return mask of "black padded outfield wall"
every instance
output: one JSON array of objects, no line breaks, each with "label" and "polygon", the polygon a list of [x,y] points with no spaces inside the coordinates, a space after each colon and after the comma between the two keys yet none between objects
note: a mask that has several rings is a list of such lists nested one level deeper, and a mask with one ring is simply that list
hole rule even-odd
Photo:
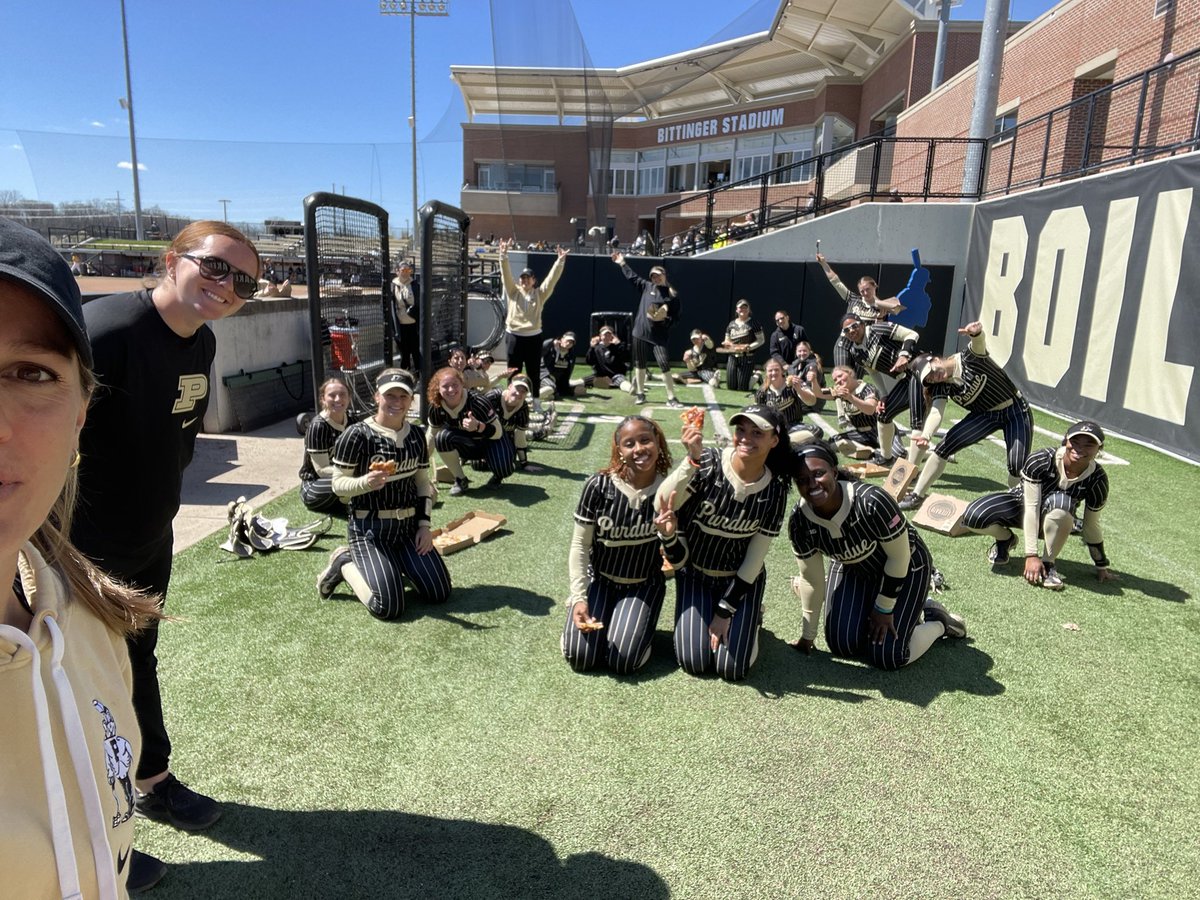
[{"label": "black padded outfield wall", "polygon": [[1200,181],[1200,156],[1194,154],[977,206],[971,237],[964,318],[982,320],[991,350],[1033,403],[1071,419],[1090,418],[1113,430],[1200,462],[1200,402],[1194,376],[1200,353],[1200,198],[1193,189]]},{"label": "black padded outfield wall", "polygon": [[[754,318],[762,325],[767,336],[775,329],[774,312],[780,308],[805,327],[810,342],[829,368],[845,307],[817,263],[693,258],[630,257],[626,261],[635,272],[646,278],[652,265],[663,265],[679,294],[682,314],[672,327],[669,348],[673,365],[682,369],[682,354],[689,345],[690,330],[699,327],[720,343],[739,299],[750,300]],[[571,254],[543,316],[544,335],[551,338],[569,329],[576,332],[581,349],[586,349],[591,313],[637,309],[638,294],[608,257]],[[922,334],[921,348],[941,351],[948,320],[958,314],[958,303],[952,304],[950,294],[954,271],[952,266],[930,266],[931,279],[927,291],[932,303],[927,322],[916,329]],[[881,296],[893,296],[907,285],[912,265],[857,264],[834,260],[830,261],[848,285],[867,274],[879,280]],[[528,263],[540,280],[549,271],[554,255],[531,252]],[[760,364],[767,359],[765,346],[755,357]],[[512,266],[519,272],[520,256],[513,253]]]}]

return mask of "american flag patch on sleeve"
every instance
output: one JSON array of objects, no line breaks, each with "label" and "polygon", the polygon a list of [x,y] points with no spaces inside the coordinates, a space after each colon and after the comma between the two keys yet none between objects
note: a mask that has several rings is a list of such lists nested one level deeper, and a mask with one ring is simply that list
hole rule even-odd
[{"label": "american flag patch on sleeve", "polygon": [[902,514],[898,513],[889,524],[889,527],[895,527],[900,524],[903,519]]}]

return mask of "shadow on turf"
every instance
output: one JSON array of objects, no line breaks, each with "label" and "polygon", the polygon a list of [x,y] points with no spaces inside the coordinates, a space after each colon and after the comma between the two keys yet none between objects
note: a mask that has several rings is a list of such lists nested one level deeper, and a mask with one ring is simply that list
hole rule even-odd
[{"label": "shadow on turf", "polygon": [[419,609],[422,616],[454,622],[469,630],[480,630],[500,627],[492,625],[482,625],[462,618],[456,613],[476,613],[508,608],[528,616],[547,616],[554,610],[556,603],[552,598],[510,585],[497,585],[481,584],[468,587],[455,587],[448,601],[442,605],[414,604],[414,609]]},{"label": "shadow on turf", "polygon": [[877,694],[886,699],[926,706],[942,693],[962,692],[984,696],[995,696],[1004,692],[1004,686],[989,675],[995,660],[974,645],[970,639],[940,641],[910,667],[891,672],[882,671],[860,662],[835,658],[826,651],[820,638],[811,656],[803,654],[765,628],[760,634],[760,655],[746,682],[766,697],[780,697],[790,694],[802,694],[854,703],[876,699]]},{"label": "shadow on turf", "polygon": [[1059,559],[1056,567],[1066,582],[1069,590],[1076,589],[1106,596],[1123,596],[1130,593],[1139,593],[1167,602],[1182,603],[1190,599],[1191,595],[1176,584],[1148,578],[1114,568],[1119,580],[1100,584],[1096,579],[1094,566],[1090,563],[1085,563]]},{"label": "shadow on turf", "polygon": [[552,898],[636,897],[651,900],[670,897],[668,886],[656,872],[641,863],[612,859],[600,853],[583,853],[560,860],[551,845],[540,836],[523,828],[378,810],[346,811],[334,810],[284,811],[224,802],[224,816],[204,836],[254,859],[172,864],[155,897],[240,897],[447,898],[451,897]]}]

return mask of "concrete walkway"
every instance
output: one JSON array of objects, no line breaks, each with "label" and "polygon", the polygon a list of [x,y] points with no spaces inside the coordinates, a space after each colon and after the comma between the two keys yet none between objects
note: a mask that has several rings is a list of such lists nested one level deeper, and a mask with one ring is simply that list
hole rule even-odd
[{"label": "concrete walkway", "polygon": [[174,551],[178,553],[213,533],[227,529],[227,503],[243,495],[255,509],[298,485],[303,451],[303,438],[297,434],[293,418],[245,434],[203,434],[198,437],[193,461],[184,474],[181,507],[174,521]]}]

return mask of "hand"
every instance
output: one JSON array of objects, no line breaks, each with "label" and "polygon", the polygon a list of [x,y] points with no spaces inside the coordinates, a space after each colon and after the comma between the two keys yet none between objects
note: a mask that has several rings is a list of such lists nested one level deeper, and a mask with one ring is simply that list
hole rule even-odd
[{"label": "hand", "polygon": [[586,600],[576,601],[572,608],[572,619],[577,627],[587,624],[594,619],[589,615],[588,605]]},{"label": "hand", "polygon": [[654,522],[659,534],[663,537],[668,539],[677,532],[677,519],[674,507],[677,492],[672,491],[668,497],[662,498],[659,505],[659,514],[655,517]]},{"label": "hand", "polygon": [[600,338],[597,334],[590,339],[590,346],[595,346],[600,342]]},{"label": "hand", "polygon": [[967,335],[971,337],[978,336],[982,333],[983,327],[980,321],[974,321],[957,330],[960,335]]},{"label": "hand", "polygon": [[731,623],[731,617],[720,617],[714,616],[708,627],[710,638],[710,646],[712,651],[716,652],[721,644],[726,643]]},{"label": "hand", "polygon": [[1023,576],[1028,583],[1034,586],[1039,586],[1043,583],[1044,575],[1044,567],[1040,558],[1036,555],[1025,558],[1025,560]]},{"label": "hand", "polygon": [[910,436],[910,444],[924,450],[930,446],[930,440],[922,435],[917,434]]},{"label": "hand", "polygon": [[625,257],[623,253],[619,251],[614,251],[609,258],[616,264],[622,267],[625,263]]},{"label": "hand", "polygon": [[826,258],[823,254],[818,251],[816,254],[816,261],[824,267],[826,264]]},{"label": "hand", "polygon": [[570,253],[570,249],[559,246],[557,249],[557,255],[559,259],[563,259]]},{"label": "hand", "polygon": [[835,399],[848,399],[851,393],[849,389],[845,385],[837,384],[832,389],[832,394]]},{"label": "hand", "polygon": [[684,424],[681,435],[681,443],[687,451],[692,460],[698,462],[701,456],[703,449],[703,433],[701,429],[689,424]]},{"label": "hand", "polygon": [[895,364],[891,367],[890,372],[894,374],[907,369],[910,359],[910,357],[906,355],[900,355]]},{"label": "hand", "polygon": [[898,640],[898,635],[894,623],[893,613],[880,613],[872,609],[868,619],[868,636],[873,644],[882,644],[889,632]]},{"label": "hand", "polygon": [[426,555],[433,551],[434,547],[431,531],[428,526],[419,526],[415,536],[415,544],[418,555]]},{"label": "hand", "polygon": [[801,637],[795,641],[789,642],[789,646],[806,655],[810,655],[815,644],[813,640]]},{"label": "hand", "polygon": [[387,475],[384,471],[376,470],[372,470],[367,473],[367,485],[370,490],[378,490],[383,487],[387,480]]},{"label": "hand", "polygon": [[1096,570],[1096,575],[1098,582],[1103,583],[1119,580],[1119,575],[1107,567],[1098,567]]},{"label": "hand", "polygon": [[477,433],[483,430],[483,424],[473,416],[473,413],[469,412],[464,418],[462,423],[465,431]]},{"label": "hand", "polygon": [[501,238],[498,244],[498,253],[505,256],[508,252],[512,242],[511,239]]},{"label": "hand", "polygon": [[520,372],[520,368],[512,368],[510,367],[505,370],[501,378],[510,379],[516,375]]}]

